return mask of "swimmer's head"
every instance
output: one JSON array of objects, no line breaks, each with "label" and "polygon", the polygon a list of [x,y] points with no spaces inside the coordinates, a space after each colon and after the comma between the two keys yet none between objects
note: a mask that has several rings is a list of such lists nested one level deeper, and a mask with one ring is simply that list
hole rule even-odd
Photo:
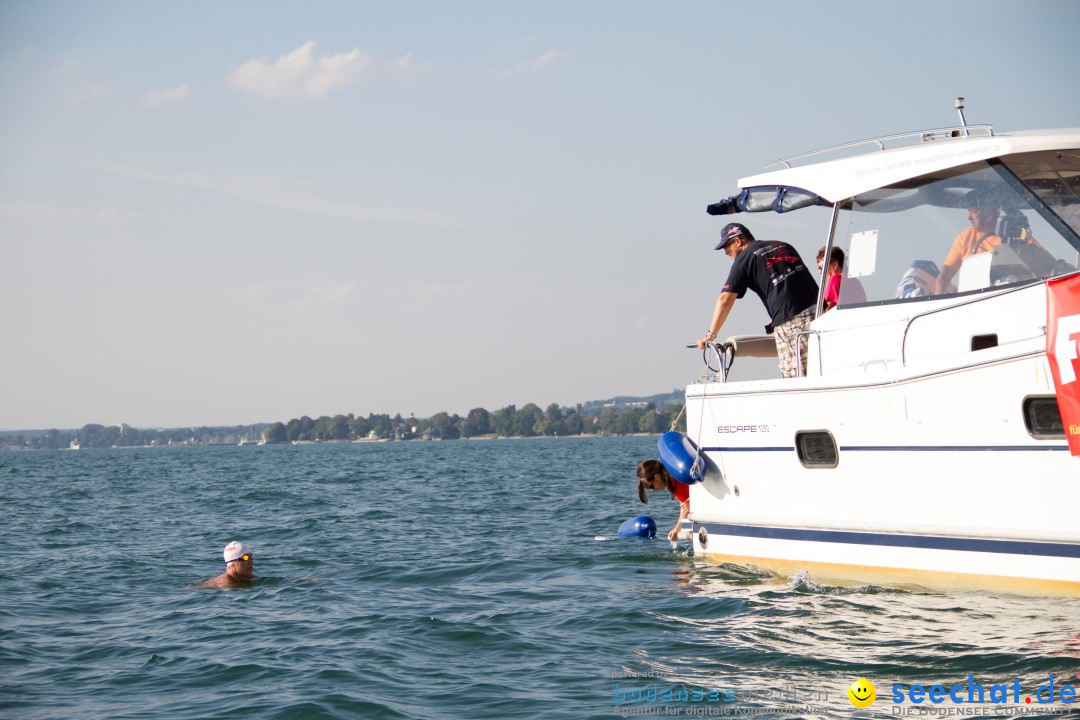
[{"label": "swimmer's head", "polygon": [[235,540],[229,543],[224,549],[223,553],[224,561],[228,565],[238,560],[243,560],[246,555],[248,560],[253,556],[253,552],[250,547],[243,543]]}]

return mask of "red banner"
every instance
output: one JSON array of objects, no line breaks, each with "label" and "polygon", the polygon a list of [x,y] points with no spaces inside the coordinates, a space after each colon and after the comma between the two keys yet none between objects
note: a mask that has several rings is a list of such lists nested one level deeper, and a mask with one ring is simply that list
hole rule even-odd
[{"label": "red banner", "polygon": [[1070,451],[1073,456],[1080,456],[1080,274],[1047,282],[1047,355],[1056,390],[1057,401]]}]

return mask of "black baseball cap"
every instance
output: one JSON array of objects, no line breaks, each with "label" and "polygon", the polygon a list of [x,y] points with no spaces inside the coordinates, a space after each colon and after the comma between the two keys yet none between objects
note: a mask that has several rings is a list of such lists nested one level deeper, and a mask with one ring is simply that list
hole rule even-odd
[{"label": "black baseball cap", "polygon": [[738,223],[729,223],[721,231],[722,240],[714,249],[719,250],[724,248],[735,239],[742,238],[748,241],[753,241],[754,237],[750,231],[743,225]]}]

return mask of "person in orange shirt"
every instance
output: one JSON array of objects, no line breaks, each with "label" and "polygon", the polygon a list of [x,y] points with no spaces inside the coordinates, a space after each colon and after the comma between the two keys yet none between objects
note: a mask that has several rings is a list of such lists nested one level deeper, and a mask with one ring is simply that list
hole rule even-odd
[{"label": "person in orange shirt", "polygon": [[[996,194],[990,190],[976,190],[968,193],[964,198],[971,227],[958,235],[944,263],[936,282],[936,294],[956,291],[950,285],[966,257],[989,251],[1002,244],[1002,240],[997,234],[997,224],[1001,209],[1001,203]],[[1025,230],[1018,239],[1041,248],[1031,235]]]}]

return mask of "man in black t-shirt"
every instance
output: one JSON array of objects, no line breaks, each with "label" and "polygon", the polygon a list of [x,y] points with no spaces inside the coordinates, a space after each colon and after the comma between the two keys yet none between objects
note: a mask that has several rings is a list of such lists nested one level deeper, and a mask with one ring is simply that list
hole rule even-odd
[{"label": "man in black t-shirt", "polygon": [[783,377],[795,377],[798,373],[797,367],[801,366],[801,374],[805,375],[807,336],[798,334],[807,330],[813,317],[818,293],[818,284],[793,247],[781,241],[757,241],[744,225],[729,222],[722,231],[722,240],[715,248],[723,250],[734,262],[723,290],[717,300],[708,334],[698,341],[698,347],[703,349],[706,343],[715,339],[737,298],[743,297],[747,289],[753,290],[762,300],[770,316]]}]

